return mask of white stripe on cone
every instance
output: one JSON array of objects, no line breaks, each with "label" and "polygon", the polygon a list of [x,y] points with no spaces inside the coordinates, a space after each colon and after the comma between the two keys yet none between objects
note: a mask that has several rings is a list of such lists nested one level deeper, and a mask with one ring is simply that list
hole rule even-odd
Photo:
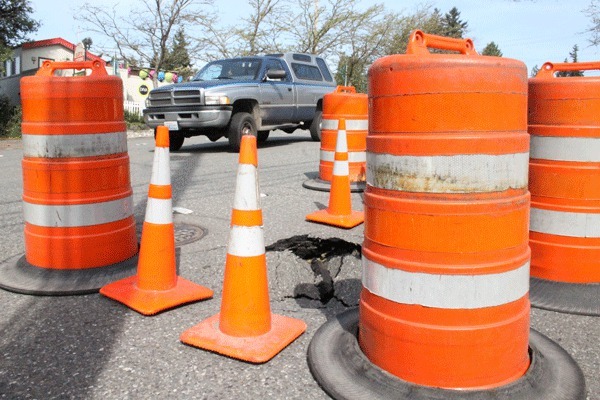
[{"label": "white stripe on cone", "polygon": [[445,275],[406,271],[386,267],[368,259],[363,255],[362,259],[363,269],[362,283],[365,288],[374,294],[394,302],[404,304],[419,305],[444,309],[474,309],[491,307],[505,304],[518,300],[527,294],[529,290],[529,262],[516,269],[500,273],[480,275]]},{"label": "white stripe on cone", "polygon": [[530,213],[530,231],[561,236],[584,238],[600,238],[600,214],[596,213],[587,213],[565,212],[536,208],[532,207]]},{"label": "white stripe on cone", "polygon": [[153,162],[151,179],[150,183],[154,185],[171,185],[170,166],[170,157],[169,148],[161,147],[155,147],[154,159]]},{"label": "white stripe on cone", "polygon": [[155,224],[169,224],[173,222],[172,211],[172,199],[158,199],[149,197],[146,209],[145,220],[147,222]]},{"label": "white stripe on cone", "polygon": [[228,246],[228,254],[241,257],[252,257],[261,255],[265,253],[265,246],[262,226],[253,226],[249,227],[243,226],[237,226],[235,225],[231,227]]},{"label": "white stripe on cone", "polygon": [[81,157],[98,156],[122,153],[127,152],[127,139],[126,132],[112,132],[108,133],[84,134],[50,135],[40,135],[22,134],[23,148],[23,156],[28,157],[51,158],[64,158]]},{"label": "white stripe on cone", "polygon": [[385,189],[403,191],[437,193],[462,193],[500,191],[526,188],[528,183],[529,153],[522,153],[498,155],[475,154],[471,155],[436,156],[404,156],[367,152],[367,183],[374,187]]},{"label": "white stripe on cone", "polygon": [[259,199],[260,197],[257,173],[257,168],[251,164],[239,164],[235,191],[233,208],[240,210],[256,210],[260,209],[260,204]]},{"label": "white stripe on cone", "polygon": [[132,197],[130,196],[124,198],[107,202],[71,205],[46,205],[23,202],[24,218],[26,222],[37,226],[52,227],[70,227],[91,226],[118,221],[130,217],[133,213],[133,204]]},{"label": "white stripe on cone", "polygon": [[[368,129],[368,119],[360,119],[356,120],[350,119],[346,119],[346,130],[351,131],[359,131]],[[321,122],[321,129],[328,130],[337,130],[339,125],[339,119],[323,119]]]},{"label": "white stripe on cone", "polygon": [[600,162],[600,138],[576,137],[552,137],[531,135],[530,144],[530,157],[533,159],[541,159],[561,161],[590,162]]}]

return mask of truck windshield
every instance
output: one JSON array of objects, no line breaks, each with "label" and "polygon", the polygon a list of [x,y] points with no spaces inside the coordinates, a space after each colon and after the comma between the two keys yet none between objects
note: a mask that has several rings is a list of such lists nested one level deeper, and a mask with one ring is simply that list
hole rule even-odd
[{"label": "truck windshield", "polygon": [[246,80],[255,80],[257,79],[260,68],[261,61],[256,59],[232,59],[228,60],[222,60],[211,62],[201,69],[195,76],[193,80],[219,80],[223,79]]}]

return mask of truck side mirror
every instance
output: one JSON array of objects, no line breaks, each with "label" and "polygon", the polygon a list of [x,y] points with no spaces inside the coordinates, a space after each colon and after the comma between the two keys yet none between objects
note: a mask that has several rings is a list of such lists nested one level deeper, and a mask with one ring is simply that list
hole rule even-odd
[{"label": "truck side mirror", "polygon": [[285,79],[287,75],[285,70],[281,69],[269,69],[266,74],[266,78],[269,79],[277,80],[281,80]]}]

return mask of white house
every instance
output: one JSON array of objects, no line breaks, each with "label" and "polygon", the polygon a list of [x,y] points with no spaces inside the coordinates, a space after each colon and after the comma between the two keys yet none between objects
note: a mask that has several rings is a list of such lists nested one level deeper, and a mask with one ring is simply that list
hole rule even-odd
[{"label": "white house", "polygon": [[[0,95],[6,95],[14,105],[20,103],[20,91],[19,84],[20,78],[25,76],[34,75],[44,61],[48,60],[53,61],[72,61],[76,45],[61,38],[54,38],[45,40],[29,42],[13,49],[13,53],[11,58],[5,62],[4,67],[5,71],[0,75]],[[99,60],[103,62],[99,57],[88,52],[86,57],[90,60]],[[58,72],[66,76],[72,74],[71,70]]]},{"label": "white house", "polygon": [[[11,58],[4,63],[5,72],[0,74],[0,96],[4,95],[8,97],[12,104],[18,105],[20,101],[20,77],[34,75],[44,61],[73,61],[76,45],[62,38],[44,40],[25,43],[21,46],[14,48]],[[86,60],[97,60],[107,63],[107,70],[108,74],[119,76],[123,82],[123,90],[124,106],[126,110],[140,114],[144,106],[144,102],[149,92],[153,87],[153,83],[150,77],[141,78],[139,72],[142,68],[129,69],[119,65],[113,66],[92,53],[86,52]],[[64,76],[72,76],[72,70],[57,71],[57,74]],[[167,82],[160,82],[159,85],[167,84]],[[148,67],[145,71],[151,71]]]}]

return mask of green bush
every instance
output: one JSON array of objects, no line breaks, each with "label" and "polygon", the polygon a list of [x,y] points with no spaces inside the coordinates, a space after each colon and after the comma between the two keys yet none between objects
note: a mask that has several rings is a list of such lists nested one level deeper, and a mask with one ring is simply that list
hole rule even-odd
[{"label": "green bush", "polygon": [[128,130],[140,130],[147,129],[147,127],[144,122],[143,117],[137,114],[138,113],[133,113],[126,110],[124,110],[124,117],[127,127]]},{"label": "green bush", "polygon": [[22,119],[21,107],[12,105],[6,96],[0,96],[0,138],[21,138],[21,117]]}]

